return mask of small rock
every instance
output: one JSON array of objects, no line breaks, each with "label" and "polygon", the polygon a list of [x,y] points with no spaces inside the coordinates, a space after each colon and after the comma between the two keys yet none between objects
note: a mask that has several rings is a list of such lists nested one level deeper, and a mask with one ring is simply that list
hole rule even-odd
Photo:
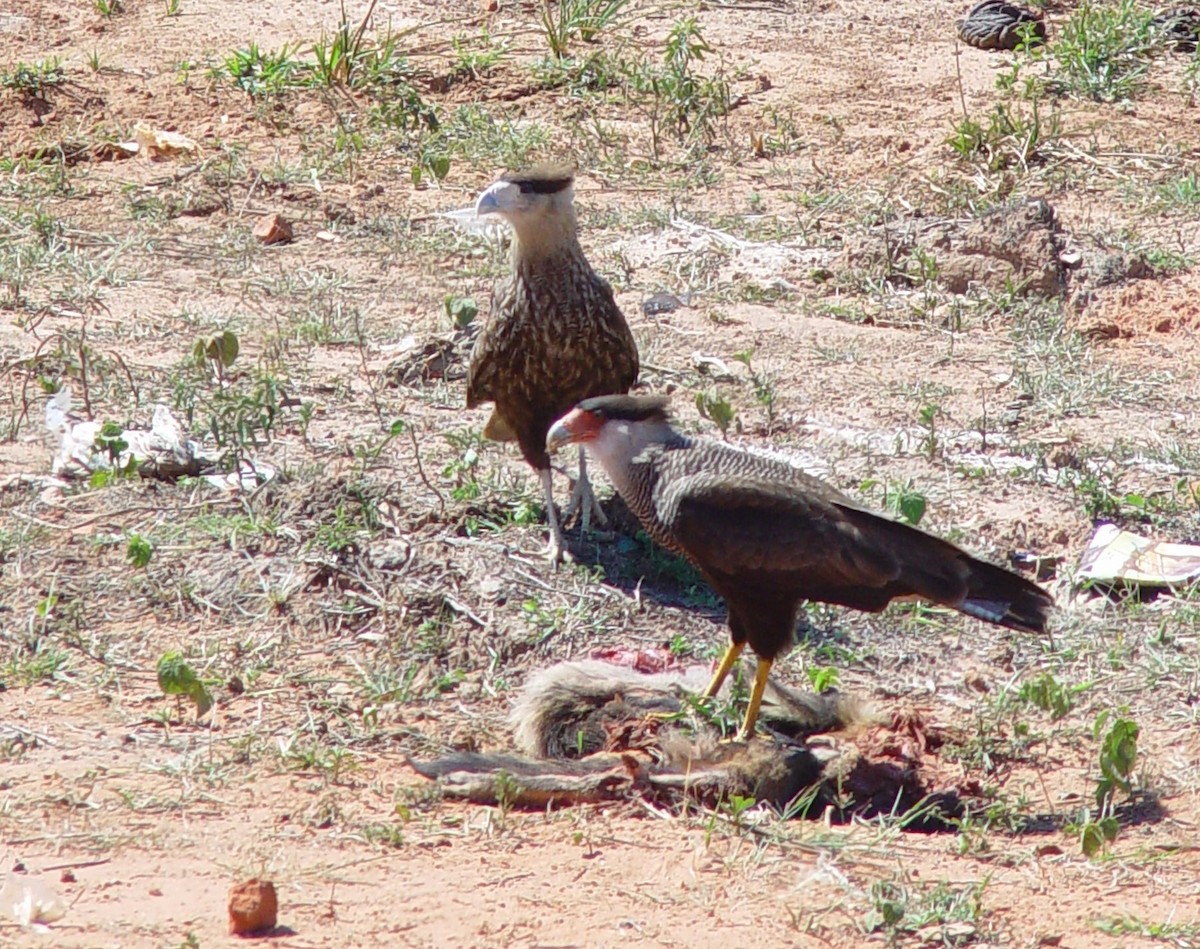
[{"label": "small rock", "polygon": [[327,202],[324,207],[324,213],[326,218],[329,222],[338,224],[351,225],[355,224],[357,220],[357,216],[353,210],[347,205],[341,202]]},{"label": "small rock", "polygon": [[664,292],[659,292],[646,299],[642,304],[643,313],[648,316],[670,313],[689,304],[674,295]]},{"label": "small rock", "polygon": [[489,602],[499,602],[503,599],[504,593],[504,583],[499,577],[488,577],[480,582],[479,587],[479,591],[482,598]]},{"label": "small rock", "polygon": [[382,570],[400,570],[409,565],[413,554],[412,544],[402,538],[397,538],[374,544],[367,550],[367,557],[372,566]]},{"label": "small rock", "polygon": [[76,877],[71,869],[64,869],[61,873],[60,878],[60,882],[65,883],[76,883]]},{"label": "small rock", "polygon": [[253,233],[256,239],[266,245],[291,242],[294,236],[293,227],[283,216],[277,213],[272,213],[262,218],[255,227]]},{"label": "small rock", "polygon": [[482,12],[487,13],[496,12],[499,8],[499,4],[498,0],[481,0],[480,4]]},{"label": "small rock", "polygon": [[980,671],[973,669],[968,671],[964,674],[963,683],[968,689],[983,694],[990,692],[990,688],[986,679]]},{"label": "small rock", "polygon": [[266,933],[276,927],[278,906],[275,888],[272,882],[254,878],[231,887],[228,904],[229,922],[229,930],[231,934],[244,935]]}]

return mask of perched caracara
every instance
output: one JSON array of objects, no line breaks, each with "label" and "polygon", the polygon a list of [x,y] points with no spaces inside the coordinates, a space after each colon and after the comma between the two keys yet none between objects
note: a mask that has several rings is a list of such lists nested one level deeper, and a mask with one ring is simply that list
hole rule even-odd
[{"label": "perched caracara", "polygon": [[[639,365],[636,344],[607,282],[594,272],[579,245],[573,199],[573,170],[558,166],[538,166],[521,173],[507,174],[481,194],[476,205],[476,215],[500,215],[513,227],[510,273],[497,281],[493,290],[490,318],[477,339],[472,355],[467,382],[467,407],[490,401],[495,404],[483,436],[496,441],[516,440],[526,461],[540,473],[552,538],[547,552],[553,562],[561,561],[565,544],[554,505],[550,461],[545,444],[550,424],[577,403],[590,397],[626,392],[637,378]],[[592,512],[603,521],[587,480],[584,454],[581,448],[579,478],[563,520],[567,520],[578,507],[585,530]]]},{"label": "perched caracara", "polygon": [[726,602],[732,640],[705,694],[715,695],[747,642],[758,657],[757,673],[739,739],[751,737],[771,664],[790,644],[801,600],[816,600],[878,613],[896,598],[916,596],[1005,627],[1042,633],[1052,598],[1036,585],[1011,572],[976,559],[951,544],[909,526],[869,512],[833,488],[784,461],[746,452],[722,443],[688,437],[671,426],[665,398],[614,396],[585,400],[549,430],[548,450],[573,442],[589,448],[654,541],[689,558]]}]

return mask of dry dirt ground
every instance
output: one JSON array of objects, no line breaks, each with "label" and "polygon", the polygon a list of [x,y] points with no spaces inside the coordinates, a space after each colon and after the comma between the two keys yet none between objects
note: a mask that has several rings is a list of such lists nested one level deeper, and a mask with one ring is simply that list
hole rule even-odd
[{"label": "dry dirt ground", "polygon": [[[48,933],[18,928],[0,906],[0,944],[109,947],[226,945],[225,894],[237,879],[264,874],[280,889],[279,946],[948,945],[1190,947],[1200,942],[1200,743],[1196,729],[1200,595],[1182,588],[1151,599],[1100,597],[1072,582],[1079,554],[1099,519],[1165,540],[1200,541],[1200,270],[1193,54],[1135,40],[1149,14],[1139,6],[1047,5],[1048,52],[989,54],[955,45],[958,0],[664,4],[635,0],[554,61],[538,4],[378,0],[348,73],[314,68],[345,15],[352,45],[367,4],[161,0],[0,1],[0,362],[7,399],[0,420],[0,875],[47,881],[67,907]],[[824,676],[892,711],[915,710],[953,735],[940,764],[979,784],[984,805],[940,833],[912,833],[901,815],[842,824],[639,799],[532,813],[446,801],[405,763],[457,750],[508,748],[507,707],[530,671],[601,648],[661,648],[707,662],[726,640],[721,609],[691,573],[629,533],[573,540],[577,564],[554,572],[537,557],[545,538],[536,481],[510,448],[480,442],[485,412],[463,410],[463,341],[446,301],[485,301],[505,252],[437,214],[466,206],[499,172],[543,157],[576,161],[583,244],[634,325],[649,389],[673,392],[682,425],[716,438],[721,411],[734,411],[730,440],[778,449],[872,504],[925,501],[923,525],[1001,563],[1016,552],[1042,557],[1059,605],[1051,638],[1013,635],[940,610],[895,608],[877,618],[817,607],[779,675],[799,687]],[[52,482],[42,383],[69,386],[79,416],[146,428],[157,404],[169,405],[195,438],[279,471],[266,486],[236,494],[193,479]],[[1100,739],[1117,716],[1139,727],[1132,799],[1119,791],[1116,839],[1089,859],[1079,843],[1100,774]],[[156,662],[179,651],[217,700],[204,718],[158,689]],[[150,159],[122,151],[138,124],[187,136],[197,149]],[[240,341],[238,359],[218,373],[193,347],[228,330]],[[251,231],[270,212],[294,223],[294,241],[263,247]],[[693,57],[665,55],[684,18],[694,16]],[[646,315],[642,301],[665,291],[691,305]],[[1087,37],[1100,52],[1085,89]]]}]

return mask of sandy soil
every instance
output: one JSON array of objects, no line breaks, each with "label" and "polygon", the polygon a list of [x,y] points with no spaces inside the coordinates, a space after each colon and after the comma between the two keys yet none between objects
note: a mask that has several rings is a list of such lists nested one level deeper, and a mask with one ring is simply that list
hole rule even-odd
[{"label": "sandy soil", "polygon": [[[1200,362],[1195,175],[1197,112],[1186,91],[1188,57],[1160,50],[1138,97],[1124,105],[1046,94],[1039,107],[1062,125],[1025,164],[964,160],[947,143],[966,113],[984,124],[1002,97],[995,84],[1021,54],[987,54],[955,44],[956,2],[711,4],[685,11],[638,1],[625,21],[576,51],[658,59],[671,26],[690,12],[713,50],[697,69],[730,78],[733,108],[701,143],[666,133],[656,162],[644,103],[539,80],[545,45],[536,4],[376,3],[365,37],[390,28],[442,130],[380,125],[383,86],[315,87],[249,95],[216,69],[249,43],[311,63],[313,43],[338,28],[339,4],[197,0],[129,0],[108,18],[96,4],[0,1],[0,358],[7,392],[0,469],[0,880],[41,879],[67,909],[48,931],[17,927],[0,905],[0,944],[96,947],[225,945],[228,887],[247,876],[269,876],[280,890],[279,946],[1193,946],[1200,938],[1200,793],[1196,590],[1124,604],[1076,590],[1071,572],[1098,519],[1169,540],[1200,542]],[[1055,637],[1039,642],[944,613],[812,611],[813,633],[778,668],[793,685],[832,665],[844,689],[897,709],[915,705],[957,737],[944,765],[983,787],[990,806],[942,834],[905,831],[902,819],[785,821],[763,806],[733,822],[719,810],[638,799],[531,813],[445,801],[405,763],[463,749],[507,749],[510,698],[531,670],[599,648],[688,644],[705,661],[726,641],[721,607],[626,534],[576,541],[577,567],[555,572],[542,562],[535,480],[510,449],[477,442],[486,411],[463,410],[462,344],[432,373],[413,354],[451,339],[446,295],[485,300],[504,254],[435,215],[464,206],[506,166],[548,156],[575,160],[584,248],[615,287],[641,347],[646,385],[673,393],[687,426],[718,436],[694,408],[697,394],[724,396],[738,412],[731,440],[775,448],[875,505],[906,484],[926,497],[925,526],[999,562],[1019,551],[1057,559]],[[102,487],[52,482],[40,377],[70,384],[80,415],[145,426],[159,401],[186,417],[187,392],[201,392],[191,434],[205,438],[213,385],[187,363],[196,338],[230,328],[242,346],[230,383],[246,392],[267,375],[286,393],[274,428],[251,453],[282,476],[250,496],[131,478]],[[1137,794],[1106,853],[1087,859],[1071,826],[1091,802],[1098,770],[1093,722],[1112,710],[1140,725]],[[160,693],[154,666],[176,649],[207,679],[218,703],[205,720]],[[136,123],[189,136],[198,150],[153,161],[120,153]],[[1077,692],[1061,722],[1019,699],[1021,685],[1047,672]],[[1028,198],[1048,201],[1057,222],[1001,238]],[[262,248],[250,231],[269,212],[294,222],[294,242]],[[452,158],[444,181],[414,183],[412,168],[439,148]],[[671,314],[644,316],[641,302],[657,291],[696,296]],[[60,78],[40,90],[18,81],[21,66],[58,61]],[[1046,12],[1052,43],[1076,7],[1052,2]],[[128,562],[130,536],[154,544],[144,569]],[[1058,288],[1033,295],[1014,285],[1034,273]],[[502,54],[471,75],[461,51]]]}]

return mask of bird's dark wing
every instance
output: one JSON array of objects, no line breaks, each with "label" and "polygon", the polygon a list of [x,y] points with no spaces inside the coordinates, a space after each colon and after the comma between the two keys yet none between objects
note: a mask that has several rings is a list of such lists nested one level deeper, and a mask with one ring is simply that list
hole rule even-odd
[{"label": "bird's dark wing", "polygon": [[713,577],[730,577],[751,585],[783,583],[793,586],[798,596],[816,597],[817,589],[882,588],[897,578],[899,570],[891,551],[871,544],[836,501],[771,478],[748,475],[719,479],[702,473],[673,480],[661,499],[656,499],[660,518],[669,525],[682,550]]},{"label": "bird's dark wing", "polygon": [[[1015,573],[973,557],[952,544],[903,523],[864,510],[827,487],[807,477],[791,482],[772,477],[743,475],[722,480],[703,474],[676,479],[656,502],[677,543],[728,599],[741,590],[765,603],[772,597],[818,600],[871,611],[882,610],[892,599],[916,595],[1002,626],[1036,632],[1044,631],[1053,600],[1043,589]],[[805,490],[814,482],[829,493]]]}]

